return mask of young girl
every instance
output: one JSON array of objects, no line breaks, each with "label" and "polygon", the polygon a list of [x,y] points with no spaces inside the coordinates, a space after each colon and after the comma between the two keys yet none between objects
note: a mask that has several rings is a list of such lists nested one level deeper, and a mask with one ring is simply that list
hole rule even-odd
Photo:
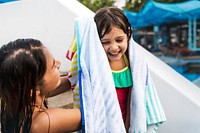
[{"label": "young girl", "polygon": [[60,63],[58,60],[54,59],[52,55],[48,50],[40,41],[33,39],[19,39],[2,46],[0,49],[0,86],[1,108],[1,131],[7,133],[27,133],[31,132],[40,133],[60,133],[79,130],[80,129],[81,117],[80,109],[78,109],[47,108],[45,101],[45,96],[50,92],[59,87],[63,89],[63,84],[67,84],[68,80],[66,78],[61,80],[59,71]]},{"label": "young girl", "polygon": [[[126,130],[129,131],[129,127],[134,128],[139,122],[134,125],[130,125],[131,116],[134,116],[133,112],[130,108],[131,101],[135,102],[141,100],[131,96],[131,92],[135,90],[132,89],[139,89],[132,83],[136,83],[137,79],[132,79],[133,76],[131,72],[129,61],[130,61],[128,51],[129,47],[129,43],[132,35],[131,26],[127,19],[122,10],[114,7],[106,7],[97,11],[94,20],[96,24],[99,36],[101,42],[108,59],[110,66],[112,70],[113,79],[115,84],[118,101],[120,106],[123,119]],[[145,96],[143,100],[146,105],[145,113],[146,115],[145,125],[147,125],[147,132],[156,132],[159,124],[166,120],[162,106],[160,104],[154,85],[148,85],[144,88]],[[77,77],[78,71],[77,73],[78,66],[77,68],[76,38],[74,38],[73,43],[70,48],[70,49],[66,55],[68,59],[72,60],[71,68],[69,72],[69,79],[71,84],[74,88],[74,92],[75,98],[74,96],[75,107],[80,107],[79,89]],[[138,131],[134,130],[134,132],[142,132]]]}]

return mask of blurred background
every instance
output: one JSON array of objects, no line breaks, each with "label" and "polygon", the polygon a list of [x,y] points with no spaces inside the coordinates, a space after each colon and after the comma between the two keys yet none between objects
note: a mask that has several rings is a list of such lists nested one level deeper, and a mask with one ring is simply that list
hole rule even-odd
[{"label": "blurred background", "polygon": [[[94,15],[94,12],[100,8],[106,6],[116,6],[122,9],[129,20],[131,24],[133,32],[133,39],[143,47],[142,51],[146,55],[152,77],[154,79],[157,90],[167,116],[167,121],[159,129],[158,133],[200,133],[199,123],[200,117],[200,75],[200,53],[200,1],[198,0],[114,0],[32,0],[0,0],[0,46],[18,38],[38,38],[51,51],[55,58],[60,60],[62,64],[60,68],[61,74],[66,74],[69,67],[70,61],[65,58],[66,52],[73,39],[74,31],[74,22],[76,17],[86,15]],[[50,107],[56,107],[73,108],[73,92],[68,92],[57,96],[48,99]]]},{"label": "blurred background", "polygon": [[146,49],[158,57],[179,73],[200,87],[200,6],[198,1],[188,0],[115,0],[117,1],[109,0],[78,0],[83,4],[89,8],[94,12],[100,8],[106,6],[116,6],[124,10],[125,15],[127,16],[132,25],[133,33],[134,40]]},{"label": "blurred background", "polygon": [[[122,9],[129,20],[131,24],[133,32],[133,37],[136,42],[162,60],[171,67],[183,76],[195,84],[200,87],[200,5],[198,0],[77,0],[81,3],[87,7],[94,12],[95,12],[100,8],[107,6],[116,6]],[[16,1],[17,0],[0,0],[0,4]]]}]

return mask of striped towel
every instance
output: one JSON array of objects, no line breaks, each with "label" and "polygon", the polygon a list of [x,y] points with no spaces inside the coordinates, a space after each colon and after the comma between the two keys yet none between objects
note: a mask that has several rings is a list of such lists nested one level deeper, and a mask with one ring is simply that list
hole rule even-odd
[{"label": "striped towel", "polygon": [[69,48],[66,54],[66,58],[70,60],[71,62],[72,60],[72,59],[74,56],[77,50],[77,45],[73,45],[76,44],[76,40],[75,35],[72,42],[72,43]]},{"label": "striped towel", "polygon": [[131,39],[129,43],[129,55],[130,65],[133,81],[133,85],[131,93],[131,103],[130,107],[131,111],[130,116],[130,127],[129,132],[132,133],[144,133],[148,132],[149,133],[156,132],[158,125],[165,121],[166,121],[165,113],[158,97],[156,89],[151,77],[150,73],[148,69],[148,66],[145,60],[145,58],[142,51],[142,47],[138,44],[132,39]]}]

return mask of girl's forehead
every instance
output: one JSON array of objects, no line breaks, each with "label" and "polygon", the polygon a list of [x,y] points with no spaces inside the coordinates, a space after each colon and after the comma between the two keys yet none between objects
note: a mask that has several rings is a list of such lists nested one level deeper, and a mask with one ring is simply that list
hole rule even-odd
[{"label": "girl's forehead", "polygon": [[120,29],[119,26],[115,25],[112,24],[112,25],[106,27],[105,25],[103,29],[102,28],[102,33],[106,32],[109,33],[112,29],[116,28]]},{"label": "girl's forehead", "polygon": [[104,39],[117,38],[126,36],[126,35],[123,30],[117,27],[113,27],[110,31],[110,32],[107,33],[101,38]]},{"label": "girl's forehead", "polygon": [[113,26],[110,27],[109,30],[105,29],[104,28],[102,32],[103,34],[106,30],[108,32],[105,34],[109,34],[111,32],[123,32],[123,29],[118,26],[113,25]]}]

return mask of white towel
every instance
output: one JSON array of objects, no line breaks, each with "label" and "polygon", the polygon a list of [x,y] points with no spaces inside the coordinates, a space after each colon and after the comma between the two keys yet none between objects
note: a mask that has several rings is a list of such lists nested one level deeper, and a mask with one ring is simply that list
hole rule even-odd
[{"label": "white towel", "polygon": [[159,124],[163,123],[166,119],[165,113],[162,106],[160,101],[153,81],[150,74],[145,58],[143,54],[143,48],[132,39],[131,39],[129,43],[129,57],[131,70],[133,81],[133,85],[131,93],[130,117],[130,127],[129,132],[132,133],[144,133],[148,132],[148,133],[152,132],[153,129],[154,133],[157,129]]},{"label": "white towel", "polygon": [[132,89],[131,94],[130,116],[130,127],[129,131],[132,133],[136,132],[142,132],[140,133],[146,132],[146,115],[145,108],[146,110],[145,103],[145,90],[147,78],[147,65],[142,53],[141,48],[132,38],[129,43],[129,56],[131,72],[132,73],[133,85]]},{"label": "white towel", "polygon": [[80,93],[82,116],[83,125],[85,126],[85,133],[125,133],[125,129],[117,97],[113,79],[110,67],[105,53],[101,43],[99,39],[98,34],[95,23],[93,18],[87,18],[86,17],[77,19],[76,24],[76,31],[78,51],[78,65],[79,81]]},{"label": "white towel", "polygon": [[[83,128],[86,133],[126,133],[119,105],[116,92],[111,69],[108,60],[101,43],[98,34],[97,30],[96,25],[93,18],[81,17],[76,20],[77,53],[78,51],[78,72],[79,76],[80,98],[82,117]],[[131,93],[130,118],[130,127],[129,132],[134,133],[145,133],[147,130],[147,124],[153,124],[161,122],[166,120],[164,112],[158,97],[154,86],[149,74],[148,69],[146,62],[142,53],[142,47],[135,42],[131,39],[129,45],[129,54],[130,64],[133,81],[133,85]],[[148,113],[146,108],[147,106],[156,113]],[[152,97],[155,100],[151,100]]]}]

